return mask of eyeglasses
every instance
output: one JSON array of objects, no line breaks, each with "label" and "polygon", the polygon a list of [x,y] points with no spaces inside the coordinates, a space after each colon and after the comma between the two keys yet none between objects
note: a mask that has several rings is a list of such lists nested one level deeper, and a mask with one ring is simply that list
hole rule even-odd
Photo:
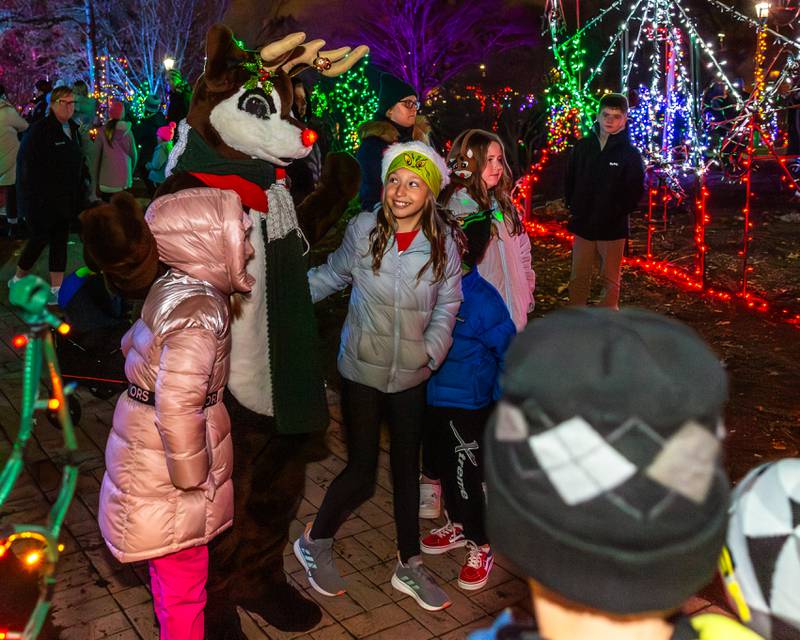
[{"label": "eyeglasses", "polygon": [[58,99],[57,98],[56,103],[61,104],[72,105],[76,104],[74,100],[70,100]]},{"label": "eyeglasses", "polygon": [[419,110],[421,103],[417,100],[411,99],[399,100],[399,104],[403,105],[406,108],[410,110]]}]

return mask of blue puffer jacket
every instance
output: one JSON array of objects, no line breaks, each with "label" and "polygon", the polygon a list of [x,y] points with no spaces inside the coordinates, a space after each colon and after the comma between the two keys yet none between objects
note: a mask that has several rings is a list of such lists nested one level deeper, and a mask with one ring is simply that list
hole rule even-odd
[{"label": "blue puffer jacket", "polygon": [[462,290],[464,298],[457,317],[453,335],[453,344],[441,368],[430,378],[427,389],[428,404],[432,406],[444,406],[471,409],[482,409],[499,398],[499,380],[505,352],[516,333],[516,329],[505,304],[499,292],[474,269],[462,277]]}]

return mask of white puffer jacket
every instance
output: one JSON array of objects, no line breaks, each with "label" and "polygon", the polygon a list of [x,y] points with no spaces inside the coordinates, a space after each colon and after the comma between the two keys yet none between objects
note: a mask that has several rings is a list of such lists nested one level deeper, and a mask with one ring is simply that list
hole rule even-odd
[{"label": "white puffer jacket", "polygon": [[[479,274],[497,289],[505,302],[518,333],[524,329],[527,323],[527,314],[533,310],[535,304],[534,297],[536,278],[532,265],[530,240],[526,233],[511,235],[505,222],[495,219],[493,223],[495,232],[478,267]],[[481,209],[477,202],[462,188],[454,193],[445,207],[458,218],[477,212]]]}]

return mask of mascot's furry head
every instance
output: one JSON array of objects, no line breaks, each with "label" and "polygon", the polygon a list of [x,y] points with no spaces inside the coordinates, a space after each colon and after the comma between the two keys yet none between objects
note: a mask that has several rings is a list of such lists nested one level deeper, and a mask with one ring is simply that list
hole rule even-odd
[{"label": "mascot's furry head", "polygon": [[322,39],[305,42],[306,35],[301,32],[291,34],[256,51],[246,49],[234,37],[230,29],[223,25],[214,25],[207,34],[205,71],[197,81],[187,121],[220,156],[233,160],[262,159],[279,166],[284,166],[309,154],[317,135],[290,114],[294,97],[291,78],[306,69],[314,68],[325,76],[334,77],[348,70],[368,52],[368,48],[362,45],[352,50],[348,47],[327,51],[321,50],[325,43]]}]

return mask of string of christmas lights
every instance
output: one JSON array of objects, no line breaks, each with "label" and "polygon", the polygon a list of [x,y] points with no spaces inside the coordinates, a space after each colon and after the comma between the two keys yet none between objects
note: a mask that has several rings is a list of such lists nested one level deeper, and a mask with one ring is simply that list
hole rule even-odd
[{"label": "string of christmas lights", "polygon": [[[730,14],[738,20],[742,21],[755,28],[759,27],[759,21],[742,13],[733,7],[725,4],[719,0],[708,0],[706,1],[715,6],[719,9]],[[776,42],[781,42],[786,45],[800,50],[800,43],[793,40],[766,26],[764,30],[774,37]]]},{"label": "string of christmas lights", "polygon": [[[770,303],[765,295],[749,291],[732,293],[715,287],[706,286],[703,278],[697,275],[696,270],[694,274],[667,261],[656,260],[649,257],[630,256],[623,258],[623,264],[639,269],[657,277],[668,280],[682,290],[695,293],[711,300],[731,304],[752,311],[769,314],[800,329],[800,314],[787,307]],[[547,237],[554,238],[567,245],[571,246],[574,236],[561,224],[554,222],[547,222],[528,220],[524,224],[529,235],[533,237]]]},{"label": "string of christmas lights", "polygon": [[335,136],[332,147],[335,152],[341,150],[354,151],[359,147],[358,126],[372,118],[378,107],[378,96],[369,83],[366,73],[368,55],[355,66],[334,80],[331,88],[324,87],[322,83],[318,83],[311,92],[312,109],[315,116],[328,121]]}]

